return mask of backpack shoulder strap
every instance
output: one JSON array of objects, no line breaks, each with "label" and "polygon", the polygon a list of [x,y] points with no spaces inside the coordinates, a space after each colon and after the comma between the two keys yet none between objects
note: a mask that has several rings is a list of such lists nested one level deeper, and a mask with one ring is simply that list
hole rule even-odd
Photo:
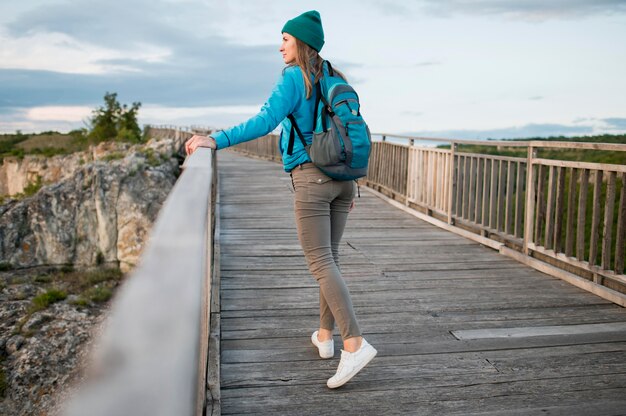
[{"label": "backpack shoulder strap", "polygon": [[322,65],[325,63],[327,64],[328,70],[330,76],[335,76],[334,71],[331,64],[328,60],[324,60],[324,61]]},{"label": "backpack shoulder strap", "polygon": [[305,149],[307,148],[307,144],[297,124],[294,116],[291,114],[287,116],[291,123],[290,137],[288,143],[287,154],[292,155],[294,143],[295,142],[294,131],[296,132]]}]

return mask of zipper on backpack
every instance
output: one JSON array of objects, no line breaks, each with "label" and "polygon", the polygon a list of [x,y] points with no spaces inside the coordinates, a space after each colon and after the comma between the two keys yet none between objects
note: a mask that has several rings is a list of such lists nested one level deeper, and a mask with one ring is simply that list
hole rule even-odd
[{"label": "zipper on backpack", "polygon": [[357,100],[353,99],[343,99],[334,104],[334,107],[338,107],[341,105],[345,104],[348,108],[352,115],[357,116],[359,113],[358,109],[356,110],[351,107],[349,103],[350,101],[357,102]]}]

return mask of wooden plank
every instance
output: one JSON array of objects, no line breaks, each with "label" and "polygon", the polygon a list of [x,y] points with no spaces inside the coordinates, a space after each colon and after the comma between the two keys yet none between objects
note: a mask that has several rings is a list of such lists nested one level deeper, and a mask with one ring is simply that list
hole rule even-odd
[{"label": "wooden plank", "polygon": [[556,252],[562,252],[563,250],[562,236],[563,224],[564,201],[565,181],[565,168],[558,168],[557,171],[556,199],[555,216],[555,220],[554,241],[553,245]]},{"label": "wooden plank", "polygon": [[470,172],[469,176],[470,180],[469,194],[468,203],[468,212],[467,219],[470,221],[475,221],[475,217],[476,203],[475,205],[476,191],[477,179],[476,179],[478,168],[477,170],[478,159],[473,157],[470,160]]},{"label": "wooden plank", "polygon": [[521,238],[523,233],[523,212],[524,196],[525,172],[524,167],[525,165],[521,162],[517,162],[516,198],[515,221],[515,225],[514,234],[516,238]]},{"label": "wooden plank", "polygon": [[[237,389],[227,390],[227,397],[232,404],[232,413],[241,414],[260,409],[266,413],[313,414],[312,408],[327,408],[332,396],[333,412],[348,413],[358,403],[360,412],[374,414],[414,414],[418,408],[420,414],[465,414],[483,412],[488,405],[491,411],[501,411],[504,407],[512,410],[530,406],[535,408],[549,397],[551,405],[595,402],[597,409],[607,409],[593,399],[597,391],[608,389],[624,404],[622,393],[626,390],[624,381],[620,373],[613,375],[594,375],[583,379],[579,376],[559,377],[554,373],[538,379],[528,379],[516,378],[506,381],[502,377],[488,373],[467,374],[463,377],[446,376],[434,377],[412,375],[406,378],[396,377],[376,380],[376,367],[372,366],[363,370],[361,386],[357,389],[348,387],[335,395],[310,384],[306,386],[254,387],[254,395],[250,389]],[[499,402],[496,408],[491,407],[491,399],[505,397],[511,403]],[[325,379],[317,379],[318,386]],[[590,414],[608,414],[601,411]],[[518,400],[519,396],[524,396],[523,401]],[[398,385],[404,386],[399,390]],[[389,400],[391,394],[394,399]]]},{"label": "wooden plank", "polygon": [[616,172],[620,172],[622,173],[626,172],[626,165],[609,164],[599,163],[580,162],[570,161],[557,160],[553,159],[536,159],[535,162],[542,165],[546,166],[559,167],[568,167],[580,169],[599,170]]},{"label": "wooden plank", "polygon": [[473,339],[496,338],[515,338],[554,335],[585,334],[592,334],[610,332],[617,332],[626,331],[626,322],[619,322],[615,323],[590,324],[574,325],[521,327],[503,328],[494,328],[467,330],[455,330],[450,332],[458,339]]},{"label": "wooden plank", "polygon": [[594,173],[594,186],[592,210],[592,218],[591,229],[590,246],[588,263],[592,266],[597,264],[597,257],[599,245],[600,229],[599,225],[601,217],[601,196],[603,171],[597,169]]},{"label": "wooden plank", "polygon": [[[491,161],[492,160],[507,162],[525,162],[526,158],[515,157],[503,156],[489,154],[488,157]],[[464,156],[479,158],[484,158],[486,155],[483,153],[461,152],[457,153]],[[489,143],[488,145],[494,142],[491,141],[487,142],[482,142],[486,144]]]},{"label": "wooden plank", "polygon": [[446,213],[447,220],[448,222],[452,221],[453,211],[453,207],[455,196],[455,184],[454,184],[456,172],[455,171],[456,168],[452,156],[452,149],[450,152],[444,155],[444,162],[443,171],[441,172],[443,189],[441,190],[442,194],[441,198],[443,211]]},{"label": "wooden plank", "polygon": [[616,273],[626,274],[624,270],[624,264],[626,252],[625,251],[626,229],[626,173],[621,173],[621,185],[620,198],[618,212],[618,221],[616,234],[615,269]]},{"label": "wooden plank", "polygon": [[615,172],[609,172],[607,180],[607,186],[606,197],[604,207],[604,222],[602,242],[602,253],[601,268],[606,270],[611,269],[612,240],[613,224],[613,217],[615,198],[616,176]]},{"label": "wooden plank", "polygon": [[566,232],[565,255],[569,257],[573,256],[574,250],[574,220],[575,202],[576,192],[577,176],[578,170],[572,168],[568,168],[569,183],[568,198],[567,209]]},{"label": "wooden plank", "polygon": [[455,206],[454,215],[458,217],[462,217],[463,208],[462,205],[462,193],[464,178],[463,160],[464,160],[462,156],[458,155],[456,158],[456,183],[455,185],[456,189]]},{"label": "wooden plank", "polygon": [[472,219],[475,223],[480,224],[482,223],[483,206],[481,205],[483,204],[484,170],[485,165],[484,158],[477,158],[477,163],[476,186],[476,191],[475,206],[474,210],[475,214],[474,218]]},{"label": "wooden plank", "polygon": [[446,139],[444,138],[418,137],[384,133],[375,133],[374,136],[383,136],[383,142],[385,137],[391,137],[401,139],[408,141],[423,141],[441,143],[447,143],[456,142],[459,144],[468,144],[484,146],[517,147],[556,148],[579,149],[601,150],[620,151],[626,151],[626,145],[622,144],[608,143],[594,143],[582,142],[560,141],[497,141]]},{"label": "wooden plank", "polygon": [[528,256],[530,254],[528,246],[533,240],[533,235],[535,212],[535,197],[536,191],[534,171],[533,158],[536,157],[536,151],[532,146],[528,148],[527,163],[526,165],[527,169],[526,182],[525,215],[523,249],[523,253]]},{"label": "wooden plank", "polygon": [[626,151],[626,145],[622,144],[602,143],[569,142],[565,141],[563,142],[535,141],[531,141],[529,144],[530,146],[548,148],[555,148],[578,149],[598,150],[619,151]]},{"label": "wooden plank", "polygon": [[584,261],[586,252],[585,241],[585,231],[586,215],[587,197],[588,187],[589,171],[585,169],[581,170],[580,183],[580,189],[578,201],[577,237],[576,252],[576,258],[580,261]]},{"label": "wooden plank", "polygon": [[490,228],[496,229],[497,225],[497,203],[498,199],[497,186],[498,183],[497,176],[499,161],[492,160],[491,167],[490,196],[489,221],[488,223]]},{"label": "wooden plank", "polygon": [[544,245],[546,249],[552,249],[554,240],[554,222],[555,210],[556,184],[555,168],[551,166],[549,170],[548,181],[547,203],[546,212],[546,223],[544,241]]},{"label": "wooden plank", "polygon": [[514,205],[513,207],[514,186],[515,182],[514,173],[514,164],[509,161],[507,168],[507,184],[506,193],[505,226],[504,230],[506,234],[514,234],[513,223],[513,213]]},{"label": "wooden plank", "polygon": [[456,213],[456,205],[457,201],[456,196],[458,176],[458,172],[456,160],[456,154],[457,146],[453,141],[451,144],[451,149],[448,158],[448,169],[449,167],[448,179],[447,220],[448,224],[452,224],[453,220],[453,217]]},{"label": "wooden plank", "polygon": [[483,185],[483,189],[482,210],[481,214],[482,218],[481,224],[486,227],[489,223],[489,196],[490,182],[491,162],[488,158],[484,158],[484,166]]},{"label": "wooden plank", "polygon": [[496,229],[499,231],[504,231],[505,225],[504,227],[505,212],[504,214],[506,190],[505,188],[506,180],[506,175],[505,162],[500,160],[499,167],[499,178],[498,193],[497,222]]},{"label": "wooden plank", "polygon": [[466,219],[469,218],[469,193],[470,183],[472,182],[472,178],[470,175],[471,162],[471,158],[465,156],[464,161],[464,173],[463,196],[463,201],[462,218]]},{"label": "wooden plank", "polygon": [[534,242],[539,246],[543,246],[542,238],[543,234],[543,230],[545,218],[546,207],[545,198],[545,168],[541,165],[537,165],[537,187],[536,216],[536,222],[534,232]]}]

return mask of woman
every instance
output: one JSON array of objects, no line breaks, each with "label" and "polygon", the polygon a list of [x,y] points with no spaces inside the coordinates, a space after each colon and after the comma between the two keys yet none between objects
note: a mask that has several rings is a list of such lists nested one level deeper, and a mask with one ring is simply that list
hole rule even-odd
[{"label": "woman", "polygon": [[280,146],[285,171],[290,173],[295,190],[295,214],[299,238],[310,270],[320,286],[320,328],[312,334],[311,341],[317,348],[321,358],[332,358],[334,354],[333,329],[336,320],[343,340],[343,350],[336,374],[327,381],[328,388],[336,388],[346,383],[374,358],[377,351],[363,339],[355,315],[349,293],[339,269],[339,245],[347,219],[348,214],[354,203],[355,181],[336,181],[325,175],[313,165],[303,145],[296,139],[291,154],[287,150],[291,125],[287,117],[292,113],[306,141],[310,143],[314,126],[315,84],[322,74],[323,59],[318,55],[325,41],[319,12],[309,11],[287,22],[282,31],[283,36],[280,51],[287,65],[268,100],[257,115],[237,126],[215,133],[208,137],[196,135],[186,142],[187,153],[191,154],[198,146],[220,149],[266,135],[282,123]]}]

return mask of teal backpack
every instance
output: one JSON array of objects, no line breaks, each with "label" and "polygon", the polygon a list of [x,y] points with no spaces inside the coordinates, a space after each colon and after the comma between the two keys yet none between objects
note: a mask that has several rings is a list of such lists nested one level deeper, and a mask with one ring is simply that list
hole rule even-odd
[{"label": "teal backpack", "polygon": [[325,175],[337,180],[352,180],[366,176],[371,146],[371,137],[369,129],[361,115],[358,95],[350,85],[334,72],[330,62],[324,61],[322,65],[326,64],[327,70],[322,70],[324,74],[315,85],[316,92],[315,115],[312,143],[308,146],[292,114],[288,116],[292,126],[287,150],[288,156],[292,154],[295,139],[294,130],[298,136],[312,161]]}]

